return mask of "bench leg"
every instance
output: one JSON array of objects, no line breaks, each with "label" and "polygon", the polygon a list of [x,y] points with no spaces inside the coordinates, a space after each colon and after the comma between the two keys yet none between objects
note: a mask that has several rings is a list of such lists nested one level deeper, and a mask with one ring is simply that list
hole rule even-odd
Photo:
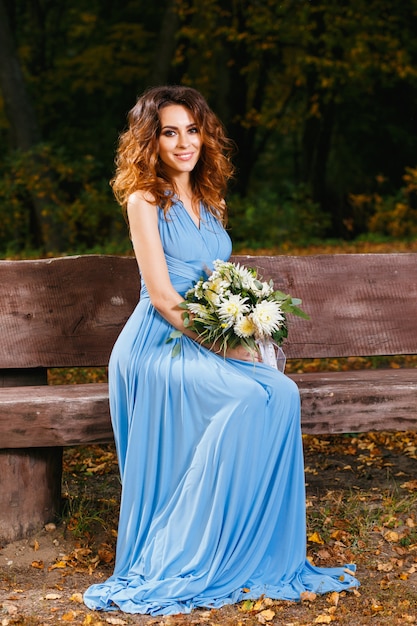
[{"label": "bench leg", "polygon": [[43,526],[46,522],[55,521],[60,509],[61,500],[62,454],[63,449],[59,447],[46,448],[8,449],[0,450],[0,545],[26,537]]}]

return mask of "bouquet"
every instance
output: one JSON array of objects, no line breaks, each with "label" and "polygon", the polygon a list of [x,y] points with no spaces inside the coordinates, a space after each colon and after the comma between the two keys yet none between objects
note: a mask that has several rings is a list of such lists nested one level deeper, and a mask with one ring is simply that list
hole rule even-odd
[{"label": "bouquet", "polygon": [[[309,320],[308,315],[300,309],[301,300],[274,289],[273,281],[264,282],[259,279],[255,269],[217,259],[213,264],[215,268],[186,292],[184,301],[180,305],[184,310],[183,316],[184,326],[196,332],[201,340],[208,345],[217,344],[225,355],[227,348],[242,345],[252,352],[260,351],[263,361],[277,368],[277,352],[288,334],[287,321],[287,314],[291,313]],[[181,331],[173,331],[171,338],[181,336]],[[177,344],[173,351],[173,356],[179,352],[181,346]]]}]

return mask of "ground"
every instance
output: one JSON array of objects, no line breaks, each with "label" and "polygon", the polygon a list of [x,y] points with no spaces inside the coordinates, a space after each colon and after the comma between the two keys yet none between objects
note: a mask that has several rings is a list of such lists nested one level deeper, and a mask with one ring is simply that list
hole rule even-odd
[{"label": "ground", "polygon": [[93,582],[106,578],[112,572],[119,487],[114,452],[111,446],[70,449],[66,451],[64,483],[66,510],[60,524],[47,526],[31,537],[0,548],[0,626],[36,626],[67,623],[76,626],[104,626],[111,624],[163,625],[252,626],[260,624],[287,626],[309,626],[315,624],[326,624],[363,626],[367,624],[380,625],[417,624],[417,433],[382,433],[357,435],[304,437],[309,558],[317,565],[332,565],[356,562],[361,587],[358,592],[315,597],[308,593],[300,603],[279,602],[264,598],[258,603],[249,602],[215,611],[196,611],[189,615],[165,617],[133,616],[120,613],[100,613],[89,611],[82,603],[82,591]]}]

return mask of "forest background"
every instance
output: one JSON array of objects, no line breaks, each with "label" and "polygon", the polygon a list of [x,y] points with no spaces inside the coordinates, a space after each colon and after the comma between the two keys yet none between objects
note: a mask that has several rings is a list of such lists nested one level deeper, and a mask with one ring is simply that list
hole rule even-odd
[{"label": "forest background", "polygon": [[123,218],[109,187],[118,135],[125,126],[127,112],[147,87],[159,84],[186,84],[201,90],[239,148],[235,157],[237,176],[228,196],[231,235],[236,249],[306,245],[319,241],[402,239],[409,241],[417,237],[417,0],[246,0],[59,0],[0,0],[0,257],[75,253],[80,252],[127,252],[130,247]]}]

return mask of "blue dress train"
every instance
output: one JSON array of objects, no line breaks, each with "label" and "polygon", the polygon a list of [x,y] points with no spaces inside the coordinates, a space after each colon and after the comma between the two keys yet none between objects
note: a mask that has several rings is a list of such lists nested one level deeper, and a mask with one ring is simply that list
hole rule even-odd
[{"label": "blue dress train", "polygon": [[[296,385],[285,375],[266,365],[222,358],[182,335],[180,354],[172,358],[173,344],[166,342],[174,328],[154,309],[143,284],[139,303],[115,343],[109,366],[110,407],[122,482],[122,491],[115,571],[107,581],[93,585],[85,592],[84,601],[89,608],[156,615],[186,613],[197,607],[216,607],[263,595],[277,599],[298,600],[302,591],[321,593],[357,587],[359,582],[342,568],[315,568],[306,558],[305,496],[299,394]],[[160,209],[159,228],[172,283],[182,295],[216,258],[227,259],[232,251],[229,236],[217,220],[204,208],[199,229],[181,203],[177,202],[170,210],[166,219]]]}]

